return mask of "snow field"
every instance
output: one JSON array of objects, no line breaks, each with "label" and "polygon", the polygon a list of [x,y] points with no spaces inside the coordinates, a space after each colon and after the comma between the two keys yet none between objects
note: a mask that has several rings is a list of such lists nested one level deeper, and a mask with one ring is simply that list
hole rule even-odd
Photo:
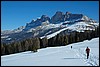
[{"label": "snow field", "polygon": [[[37,50],[39,51],[35,53],[33,53],[30,51],[28,51],[20,53],[13,54],[9,55],[1,56],[1,66],[99,66],[99,38],[95,38],[91,40],[90,41],[86,40],[82,42],[74,43],[66,46],[50,47],[45,48]],[[86,59],[86,55],[85,50],[87,46],[90,48],[90,54],[89,59]],[[71,48],[72,45],[72,50]]]}]

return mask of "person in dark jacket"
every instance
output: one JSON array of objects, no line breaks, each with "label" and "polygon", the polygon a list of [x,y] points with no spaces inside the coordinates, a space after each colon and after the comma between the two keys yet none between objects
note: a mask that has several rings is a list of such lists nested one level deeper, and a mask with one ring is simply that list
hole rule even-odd
[{"label": "person in dark jacket", "polygon": [[86,50],[87,56],[87,60],[89,57],[90,49],[87,47]]},{"label": "person in dark jacket", "polygon": [[71,48],[72,50],[72,45]]}]

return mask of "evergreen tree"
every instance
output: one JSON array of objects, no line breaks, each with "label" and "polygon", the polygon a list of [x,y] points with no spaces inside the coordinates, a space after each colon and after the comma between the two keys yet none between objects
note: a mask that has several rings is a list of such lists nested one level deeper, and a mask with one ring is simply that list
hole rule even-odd
[{"label": "evergreen tree", "polygon": [[17,42],[18,48],[18,52],[22,52],[23,51],[22,47],[21,42]]},{"label": "evergreen tree", "polygon": [[[60,34],[57,34],[56,41],[56,46],[57,46],[61,44],[61,41]],[[53,41],[54,41],[54,40],[53,39]]]},{"label": "evergreen tree", "polygon": [[41,39],[41,44],[42,48],[44,48],[48,46],[48,40],[45,36],[45,38]]},{"label": "evergreen tree", "polygon": [[14,53],[17,53],[18,51],[18,46],[17,42],[13,42],[15,43],[12,43],[14,49]]},{"label": "evergreen tree", "polygon": [[[25,51],[27,51],[29,48],[29,41],[25,40],[25,45],[24,43],[25,47]],[[30,40],[30,39],[29,38],[29,40]]]},{"label": "evergreen tree", "polygon": [[40,47],[40,43],[39,38],[33,38],[32,42],[33,40],[32,50],[33,52],[37,52],[37,51]]},{"label": "evergreen tree", "polygon": [[5,47],[3,43],[1,45],[1,55],[4,55],[5,53]]},{"label": "evergreen tree", "polygon": [[66,36],[68,35],[64,36],[64,45],[68,45],[68,36]]},{"label": "evergreen tree", "polygon": [[8,54],[10,54],[14,53],[13,48],[10,43],[9,45],[8,43],[7,48]]},{"label": "evergreen tree", "polygon": [[60,46],[64,46],[64,35],[61,35],[60,37],[61,41]]}]

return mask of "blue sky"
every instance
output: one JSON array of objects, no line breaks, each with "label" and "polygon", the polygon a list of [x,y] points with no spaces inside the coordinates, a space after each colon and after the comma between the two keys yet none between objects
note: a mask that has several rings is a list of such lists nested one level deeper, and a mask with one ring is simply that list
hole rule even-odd
[{"label": "blue sky", "polygon": [[15,29],[21,26],[25,26],[27,22],[29,22],[33,19],[37,19],[37,18],[42,16],[40,15],[46,15],[50,17],[50,19],[52,15],[53,16],[56,12],[57,11],[62,11],[64,13],[68,11],[72,13],[77,13],[75,14],[81,13],[88,16],[89,17],[95,20],[99,21],[99,1],[1,1],[1,30],[10,30]]}]

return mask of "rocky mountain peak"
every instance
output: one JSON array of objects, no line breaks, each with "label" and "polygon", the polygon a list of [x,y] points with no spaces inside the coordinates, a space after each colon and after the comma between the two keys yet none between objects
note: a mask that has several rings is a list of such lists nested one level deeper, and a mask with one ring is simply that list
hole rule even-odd
[{"label": "rocky mountain peak", "polygon": [[[64,28],[64,29],[68,28],[69,29],[75,30],[82,31],[85,29],[87,30],[92,29],[94,30],[96,26],[97,26],[99,25],[95,23],[97,22],[93,20],[86,16],[82,14],[75,14],[68,12],[64,13],[60,11],[57,11],[51,18],[51,20],[47,15],[43,15],[35,20],[31,20],[31,21],[27,23],[25,27],[23,26],[13,30],[3,31],[1,31],[2,38],[5,36],[8,36],[4,39],[2,39],[2,43],[3,42],[8,42],[8,40],[5,40],[9,37],[13,39],[16,39],[16,41],[19,40],[17,41],[27,38],[33,37],[40,36],[38,37],[46,35],[48,34],[48,35],[57,31],[59,31],[59,30]],[[91,24],[91,27],[90,25],[88,26],[86,25]],[[13,40],[9,41],[10,42]]]},{"label": "rocky mountain peak", "polygon": [[42,15],[41,17],[41,21],[44,22],[48,20],[49,22],[50,20],[50,18],[46,15]]},{"label": "rocky mountain peak", "polygon": [[66,12],[65,15],[67,15],[72,14],[70,12]]},{"label": "rocky mountain peak", "polygon": [[55,23],[53,24],[58,23],[65,21],[64,20],[64,13],[60,11],[57,11],[53,17],[51,17],[51,23]]},{"label": "rocky mountain peak", "polygon": [[60,15],[65,14],[63,12],[59,11],[57,11],[55,15]]},{"label": "rocky mountain peak", "polygon": [[31,23],[34,23],[35,21],[36,20],[32,19]]}]

